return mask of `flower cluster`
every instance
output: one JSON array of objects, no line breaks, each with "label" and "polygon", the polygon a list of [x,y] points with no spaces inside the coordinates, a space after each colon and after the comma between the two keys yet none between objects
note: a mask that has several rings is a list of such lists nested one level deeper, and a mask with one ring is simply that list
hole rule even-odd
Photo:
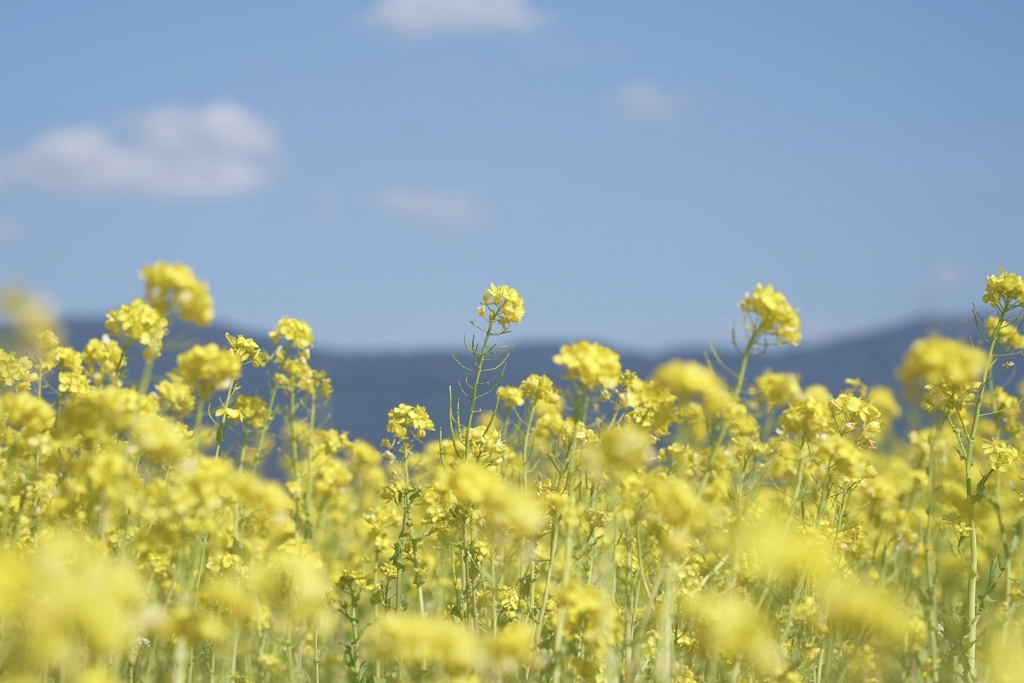
[{"label": "flower cluster", "polygon": [[423,406],[412,406],[403,403],[390,411],[388,417],[387,430],[401,440],[412,439],[423,439],[427,432],[434,430],[434,424]]},{"label": "flower cluster", "polygon": [[746,295],[738,306],[749,316],[747,327],[752,336],[775,336],[779,345],[798,345],[802,339],[801,323],[796,310],[790,305],[785,296],[771,285],[765,286],[758,283],[753,292]]},{"label": "flower cluster", "polygon": [[984,302],[997,309],[1002,308],[1006,309],[1015,306],[1019,307],[1024,299],[1024,278],[1016,274],[1006,272],[1001,268],[998,276],[994,275],[988,276],[985,292],[982,298]]},{"label": "flower cluster", "polygon": [[[565,378],[536,374],[500,387],[509,347],[475,347],[464,392],[471,409],[463,421],[454,408],[441,435],[423,406],[402,403],[388,413],[383,450],[327,425],[331,381],[314,365],[312,329],[303,321],[283,317],[264,343],[240,335],[182,350],[172,371],[152,378],[170,319],[205,325],[213,315],[209,292],[186,266],[155,264],[144,269],[148,296],[108,314],[108,335],[71,349],[50,329],[35,333],[28,354],[0,351],[0,679],[51,683],[185,681],[708,681],[1015,681],[1024,629],[1024,598],[1017,577],[1024,555],[1024,415],[1020,392],[995,370],[1019,341],[1021,278],[1005,271],[989,279],[984,298],[997,312],[972,343],[935,336],[913,342],[898,373],[909,401],[901,405],[896,390],[851,379],[838,393],[789,373],[768,371],[747,379],[748,360],[772,337],[780,344],[799,343],[799,320],[780,292],[760,285],[740,303],[751,335],[736,370],[680,359],[666,360],[648,378],[623,368],[617,352],[588,340],[563,346],[554,358]],[[490,286],[480,310],[491,336],[522,320],[522,299],[513,288]],[[904,435],[889,426],[905,413],[913,429]]]},{"label": "flower cluster", "polygon": [[563,345],[553,359],[556,364],[566,368],[566,377],[570,380],[577,380],[585,389],[590,390],[600,387],[611,389],[617,385],[622,371],[619,353],[596,343],[584,340],[570,345]]},{"label": "flower cluster", "polygon": [[241,373],[242,362],[238,355],[231,350],[223,349],[214,343],[195,347],[178,355],[178,364],[174,374],[191,387],[195,394],[204,400],[208,400],[217,392],[228,390]]},{"label": "flower cluster", "polygon": [[214,316],[213,300],[207,283],[199,281],[190,267],[184,264],[171,264],[159,261],[141,269],[140,275],[145,281],[146,301],[164,316],[175,315],[184,321],[202,326],[206,326],[212,323]]},{"label": "flower cluster", "polygon": [[478,315],[490,324],[497,323],[501,326],[503,330],[507,330],[512,323],[520,323],[525,312],[524,303],[522,298],[517,290],[506,285],[497,286],[492,283],[483,296],[483,303],[478,309]]},{"label": "flower cluster", "polygon": [[168,331],[168,320],[157,309],[140,299],[135,299],[131,303],[121,306],[117,311],[112,311],[107,314],[106,328],[112,334],[140,344],[145,347],[144,357],[151,360],[159,357],[162,350],[163,340]]}]

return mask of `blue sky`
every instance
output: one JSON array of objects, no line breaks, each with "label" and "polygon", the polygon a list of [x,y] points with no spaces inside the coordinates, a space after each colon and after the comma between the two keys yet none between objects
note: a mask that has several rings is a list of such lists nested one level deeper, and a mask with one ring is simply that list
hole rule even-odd
[{"label": "blue sky", "polygon": [[155,260],[184,261],[211,285],[220,321],[261,332],[286,315],[309,320],[321,347],[380,350],[459,346],[483,290],[492,282],[519,288],[528,311],[514,341],[595,339],[622,349],[651,350],[728,338],[740,298],[758,282],[773,283],[801,310],[807,344],[925,314],[968,313],[992,271],[1024,269],[1024,4],[963,2],[737,3],[685,1],[383,0],[360,2],[44,3],[10,0],[0,4],[0,280],[46,293],[63,314],[101,314],[141,294],[138,268]]}]

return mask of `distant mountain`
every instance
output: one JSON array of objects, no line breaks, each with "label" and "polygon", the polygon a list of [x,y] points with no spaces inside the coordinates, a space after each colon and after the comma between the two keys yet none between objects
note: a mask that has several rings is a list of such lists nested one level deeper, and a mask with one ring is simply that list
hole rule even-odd
[{"label": "distant mountain", "polygon": [[[400,403],[423,405],[439,427],[448,432],[449,386],[456,401],[462,397],[458,384],[466,375],[450,353],[435,351],[413,352],[336,352],[314,346],[311,365],[328,373],[335,389],[331,407],[333,427],[376,444],[384,437],[388,411]],[[952,319],[921,320],[835,341],[792,348],[770,348],[751,362],[748,377],[753,378],[765,368],[799,373],[803,384],[822,383],[836,393],[845,387],[845,378],[859,378],[866,383],[895,385],[894,372],[912,341],[931,332],[964,339],[978,335],[971,317]],[[531,373],[543,373],[560,380],[560,369],[551,362],[561,343],[529,343],[513,347],[502,384],[517,384]],[[225,343],[224,331],[253,337],[262,345],[271,345],[265,334],[219,324],[210,328],[174,328],[165,343],[165,353],[157,367],[158,374],[173,368],[177,353],[194,343]],[[646,378],[658,364],[670,358],[703,359],[706,349],[682,348],[673,352],[646,354],[620,350],[623,366]],[[106,333],[101,320],[69,320],[64,323],[64,343],[82,349],[89,339]],[[263,392],[266,386],[266,376],[247,367],[242,390],[246,392]],[[736,369],[739,355],[732,349],[718,349],[724,361]],[[460,348],[456,355],[464,362],[468,362],[468,354]],[[0,340],[11,338],[8,330],[0,330]]]}]

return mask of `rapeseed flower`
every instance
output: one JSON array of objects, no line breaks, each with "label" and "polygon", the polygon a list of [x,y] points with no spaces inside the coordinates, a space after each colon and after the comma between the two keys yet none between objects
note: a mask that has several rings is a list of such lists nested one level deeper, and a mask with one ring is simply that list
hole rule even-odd
[{"label": "rapeseed flower", "polygon": [[[126,389],[132,344],[162,340],[161,318],[180,319],[184,286],[165,273],[164,304],[129,306],[110,314],[117,338],[93,339],[79,352],[44,331],[28,353],[0,357],[0,461],[0,666],[10,680],[186,680],[190,670],[238,680],[544,679],[717,681],[886,680],[967,666],[967,574],[969,548],[977,540],[977,648],[971,678],[1013,681],[1013,661],[995,645],[1019,639],[1017,569],[1022,559],[1013,522],[1024,514],[1017,473],[1024,425],[1018,388],[978,385],[987,368],[968,345],[914,348],[905,360],[906,379],[950,415],[929,428],[882,440],[886,426],[902,411],[891,390],[854,381],[837,397],[821,384],[802,387],[794,374],[768,372],[749,382],[742,366],[730,387],[708,365],[681,360],[666,362],[649,381],[621,369],[617,353],[588,342],[563,347],[558,358],[578,388],[565,396],[546,375],[532,375],[517,386],[498,388],[495,413],[479,405],[447,438],[412,447],[435,427],[421,407],[401,405],[388,415],[389,442],[401,459],[325,425],[318,398],[330,394],[326,375],[309,367],[313,333],[303,321],[281,319],[266,354],[254,340],[227,335],[227,346],[195,353],[174,372]],[[794,342],[793,319],[770,287],[745,298],[744,318],[756,341]],[[1001,316],[987,322],[989,339],[1013,347],[1020,327],[1005,314],[1020,301],[1017,280],[1002,273],[987,291]],[[511,291],[492,286],[482,306],[488,327],[519,322]],[[243,370],[271,360],[269,399],[235,392]],[[200,423],[212,411],[217,429],[217,458],[197,449],[214,432]],[[284,474],[280,484],[254,472],[266,458]],[[210,407],[211,394],[225,387],[228,396]]]},{"label": "rapeseed flower", "polygon": [[51,666],[65,667],[71,671],[82,668],[83,664],[126,652],[133,637],[142,626],[142,610],[146,601],[145,586],[132,567],[109,557],[99,543],[62,529],[52,529],[49,537],[40,541],[38,547],[25,552],[0,551],[0,566],[4,567],[4,576],[0,583],[0,616],[7,627],[7,634],[14,637],[16,645],[8,650],[4,668],[10,674],[23,667],[27,673]]},{"label": "rapeseed flower", "polygon": [[989,338],[998,337],[999,344],[1007,348],[1017,350],[1024,349],[1024,334],[1020,334],[1021,323],[1014,324],[1012,321],[1004,320],[1000,324],[998,316],[990,316],[985,321],[986,333]]},{"label": "rapeseed flower", "polygon": [[550,377],[545,375],[531,374],[521,382],[520,387],[525,399],[534,401],[561,405],[562,398]]},{"label": "rapeseed flower", "polygon": [[731,661],[738,660],[748,663],[759,676],[778,677],[784,670],[784,651],[773,637],[770,627],[763,615],[749,602],[736,595],[725,594],[697,593],[686,602],[686,609],[702,636],[699,641],[710,657]]},{"label": "rapeseed flower", "polygon": [[630,423],[627,423],[604,430],[600,435],[599,444],[587,446],[582,456],[592,476],[599,477],[605,473],[620,473],[644,468],[655,460],[655,454],[650,433]]},{"label": "rapeseed flower", "polygon": [[1000,472],[1007,472],[1010,465],[1016,464],[1020,459],[1020,451],[1014,446],[1001,439],[983,439],[981,442],[982,453],[988,457],[992,468]]},{"label": "rapeseed flower", "polygon": [[124,337],[131,342],[137,342],[146,348],[143,353],[144,359],[151,360],[158,358],[162,351],[163,340],[168,331],[168,319],[150,304],[140,299],[135,299],[131,303],[123,305],[119,309],[107,313],[106,328],[112,335]]},{"label": "rapeseed flower", "polygon": [[1008,309],[1020,306],[1024,295],[1024,278],[1016,274],[1007,272],[1000,268],[999,276],[993,275],[988,276],[983,301],[997,309]]},{"label": "rapeseed flower", "polygon": [[497,323],[506,331],[511,324],[520,322],[525,312],[523,299],[517,290],[506,285],[497,286],[492,283],[483,296],[483,303],[478,309],[478,315],[490,324]]},{"label": "rapeseed flower", "polygon": [[6,392],[0,394],[0,423],[4,424],[7,428],[16,432],[21,439],[30,440],[37,439],[51,430],[55,422],[56,411],[48,402],[34,395],[24,392],[14,393]]},{"label": "rapeseed flower", "polygon": [[522,389],[518,387],[503,386],[497,388],[497,395],[499,400],[507,406],[512,409],[519,407],[525,404],[525,397]]},{"label": "rapeseed flower", "polygon": [[242,360],[234,352],[212,344],[198,345],[178,355],[177,359],[178,365],[173,374],[179,377],[191,387],[198,397],[205,401],[210,399],[214,393],[228,390],[241,373]]},{"label": "rapeseed flower", "polygon": [[912,612],[891,592],[883,588],[858,581],[838,578],[825,588],[828,624],[838,633],[867,633],[877,637],[878,643],[890,648],[901,649],[912,643],[912,639],[921,635],[915,627]]},{"label": "rapeseed flower", "polygon": [[35,349],[39,354],[44,353],[46,349],[38,344],[44,332],[54,333],[50,330],[57,325],[51,306],[40,296],[15,288],[5,288],[0,295],[0,310],[7,313],[21,343],[36,347]]},{"label": "rapeseed flower", "polygon": [[547,522],[539,501],[505,482],[499,475],[482,464],[471,460],[464,460],[453,470],[442,473],[437,482],[440,487],[450,490],[459,504],[469,508],[478,508],[486,519],[499,526],[512,529],[525,536],[533,536],[540,532]]},{"label": "rapeseed flower", "polygon": [[[620,614],[610,595],[597,587],[574,583],[570,583],[559,588],[554,595],[555,603],[559,609],[564,611],[564,627],[586,647],[594,651],[597,659],[600,659],[605,650],[615,643],[620,628]],[[558,613],[552,613],[549,618],[553,621],[557,621]]]},{"label": "rapeseed flower", "polygon": [[30,389],[33,383],[38,380],[38,374],[34,370],[34,364],[31,358],[24,356],[20,357],[0,348],[0,386],[12,388],[16,391],[24,391]]},{"label": "rapeseed flower", "polygon": [[300,351],[305,351],[313,346],[314,338],[312,330],[307,322],[292,318],[285,317],[280,319],[274,330],[268,334],[272,342],[281,346],[289,346]]},{"label": "rapeseed flower", "polygon": [[718,415],[733,403],[732,393],[718,375],[705,364],[694,361],[672,359],[660,365],[654,371],[653,380],[665,386],[683,401],[695,398],[703,399],[709,414]]},{"label": "rapeseed flower", "polygon": [[928,410],[943,410],[948,405],[962,405],[970,399],[985,373],[987,356],[985,351],[958,340],[935,335],[912,342],[896,374],[911,395],[923,400]]},{"label": "rapeseed flower", "polygon": [[259,430],[264,428],[270,419],[270,410],[265,400],[259,396],[240,395],[235,398],[235,407],[239,414],[239,421],[243,422],[250,426],[253,430]]},{"label": "rapeseed flower", "polygon": [[126,360],[124,351],[116,340],[111,339],[107,334],[99,339],[92,339],[87,343],[82,356],[82,361],[93,385],[110,384],[119,385]]},{"label": "rapeseed flower", "polygon": [[69,439],[79,438],[82,444],[88,446],[110,442],[119,435],[126,433],[132,428],[138,416],[144,413],[152,414],[157,412],[159,405],[154,396],[141,394],[134,389],[118,387],[104,387],[82,394],[73,396],[62,408],[60,421],[55,431],[57,436]]},{"label": "rapeseed flower", "polygon": [[578,380],[585,389],[590,390],[600,387],[611,389],[618,384],[622,369],[619,353],[599,344],[584,340],[571,345],[563,345],[553,359],[555,363],[566,368],[566,378],[570,380]]},{"label": "rapeseed flower", "polygon": [[811,394],[792,404],[783,411],[779,419],[779,428],[785,433],[798,438],[803,441],[812,441],[838,431],[835,421],[828,403],[823,402]]},{"label": "rapeseed flower", "polygon": [[747,575],[774,582],[797,582],[807,579],[819,586],[830,580],[838,568],[834,564],[829,540],[824,537],[818,529],[793,527],[777,517],[765,517],[746,521],[741,528],[737,541],[737,549],[741,554],[740,569]]},{"label": "rapeseed flower", "polygon": [[231,349],[240,359],[244,363],[251,362],[256,368],[265,367],[269,359],[268,354],[260,349],[259,345],[253,339],[242,336],[232,336],[226,332],[225,337]]},{"label": "rapeseed flower", "polygon": [[398,661],[410,667],[427,666],[437,667],[451,675],[464,675],[483,671],[488,662],[487,653],[483,645],[470,630],[451,620],[408,614],[389,613],[382,616],[368,627],[361,640],[363,654],[372,661]]},{"label": "rapeseed flower", "polygon": [[799,398],[802,392],[799,380],[799,376],[794,373],[766,371],[755,379],[754,394],[758,401],[764,405],[768,411],[772,411]]},{"label": "rapeseed flower", "polygon": [[141,269],[140,275],[145,281],[146,300],[165,317],[175,313],[181,320],[203,326],[208,326],[214,319],[214,307],[208,284],[197,279],[193,271],[189,266],[180,263],[172,264],[159,261]]},{"label": "rapeseed flower", "polygon": [[83,393],[89,390],[90,386],[89,378],[85,372],[82,353],[70,347],[60,346],[55,346],[45,353],[39,364],[40,372],[45,375],[58,368],[58,384],[57,389],[60,394],[76,394]]},{"label": "rapeseed flower", "polygon": [[182,416],[191,415],[195,408],[195,393],[189,383],[182,378],[170,372],[166,378],[160,381],[155,387],[155,391],[164,409]]},{"label": "rapeseed flower", "polygon": [[776,291],[772,285],[765,286],[758,282],[753,293],[747,293],[738,306],[748,315],[747,328],[752,337],[774,336],[779,345],[798,345],[802,339],[801,322],[796,311],[781,292]]},{"label": "rapeseed flower", "polygon": [[628,410],[626,416],[629,421],[651,432],[655,436],[663,436],[668,434],[672,425],[678,417],[678,404],[675,396],[667,387],[657,381],[645,381],[629,370],[622,374],[621,390],[618,399],[619,406]]},{"label": "rapeseed flower", "polygon": [[388,417],[387,430],[401,441],[409,439],[423,439],[428,431],[434,430],[434,424],[423,405],[412,406],[403,403],[390,411]]},{"label": "rapeseed flower", "polygon": [[299,539],[290,539],[278,547],[254,570],[253,581],[256,593],[262,604],[268,606],[274,616],[273,623],[283,633],[302,623],[312,623],[325,630],[329,629],[334,616],[327,605],[325,599],[331,586],[319,555]]},{"label": "rapeseed flower", "polygon": [[191,435],[187,427],[179,422],[167,419],[159,415],[142,413],[132,424],[133,446],[141,457],[158,465],[167,466],[184,459],[190,454],[190,443]]}]

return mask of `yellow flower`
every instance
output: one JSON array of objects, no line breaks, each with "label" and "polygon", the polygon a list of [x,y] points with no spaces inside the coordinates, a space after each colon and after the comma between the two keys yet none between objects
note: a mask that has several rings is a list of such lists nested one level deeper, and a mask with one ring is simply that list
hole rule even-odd
[{"label": "yellow flower", "polygon": [[562,398],[551,379],[545,375],[531,374],[521,382],[520,387],[525,399],[537,402],[543,402],[556,405],[560,407]]},{"label": "yellow flower", "polygon": [[[47,357],[60,346],[60,340],[58,335],[51,329],[46,329],[37,333],[35,340],[35,347],[40,356]],[[46,370],[52,369],[52,365],[51,367]]]},{"label": "yellow flower", "polygon": [[631,371],[625,371],[622,376],[622,388],[618,397],[618,406],[631,410],[625,416],[631,422],[650,431],[654,436],[663,436],[669,433],[671,427],[677,420],[678,414],[676,397],[667,387],[657,381],[645,381]]},{"label": "yellow flower", "polygon": [[1024,278],[1013,273],[1008,273],[1001,268],[998,276],[992,275],[988,276],[986,288],[983,300],[994,308],[1010,308],[1021,305],[1021,300],[1024,296]]},{"label": "yellow flower", "polygon": [[217,392],[229,389],[233,381],[241,375],[241,359],[230,350],[223,349],[216,344],[196,345],[191,349],[178,355],[178,366],[174,373],[191,386],[200,398],[207,400]]},{"label": "yellow flower", "polygon": [[882,421],[886,423],[891,423],[902,415],[902,409],[893,391],[890,387],[883,385],[877,385],[870,388],[867,398],[871,404],[875,406],[880,412]]},{"label": "yellow flower", "polygon": [[932,336],[914,341],[905,355],[897,374],[911,394],[925,399],[928,409],[943,409],[948,401],[962,401],[966,393],[973,390],[982,378],[986,369],[987,352],[961,341],[940,336]]},{"label": "yellow flower", "polygon": [[160,465],[169,465],[184,459],[190,454],[189,430],[184,424],[153,414],[141,414],[135,421],[132,427],[135,445],[141,457]]},{"label": "yellow flower", "polygon": [[601,434],[599,444],[588,446],[582,456],[593,476],[598,476],[605,471],[614,472],[625,472],[642,468],[654,460],[655,454],[651,444],[651,437],[649,433],[629,422],[607,429]]},{"label": "yellow flower", "polygon": [[62,407],[59,423],[56,430],[62,438],[80,437],[87,445],[105,442],[130,429],[142,413],[157,413],[158,401],[154,396],[141,394],[133,388],[106,387],[75,396]]},{"label": "yellow flower", "polygon": [[214,318],[213,302],[207,283],[199,281],[190,267],[184,264],[170,264],[159,261],[141,269],[140,275],[145,281],[147,301],[165,317],[175,311],[183,321],[192,322],[201,326],[208,326]]},{"label": "yellow flower", "polygon": [[700,501],[696,494],[686,482],[672,475],[655,478],[651,481],[650,487],[657,505],[657,509],[664,521],[671,526],[678,527],[685,525],[690,518],[700,510]]},{"label": "yellow flower", "polygon": [[812,395],[808,395],[803,399],[793,403],[781,414],[779,421],[779,427],[783,432],[796,437],[803,441],[813,441],[832,433],[836,433],[837,428],[828,403],[824,403]]},{"label": "yellow flower", "polygon": [[88,342],[82,355],[82,360],[89,370],[94,384],[99,385],[106,383],[117,384],[120,378],[120,374],[124,364],[124,353],[119,343],[104,334],[102,339],[92,339]]},{"label": "yellow flower", "polygon": [[525,401],[524,395],[522,389],[518,387],[510,387],[504,386],[497,389],[497,394],[500,401],[510,408],[514,408],[524,405]]},{"label": "yellow flower", "polygon": [[779,345],[793,344],[798,345],[802,338],[801,323],[796,310],[789,303],[781,292],[776,291],[772,285],[765,286],[758,283],[753,293],[748,293],[739,305],[742,310],[751,316],[747,324],[748,329],[752,335],[759,335],[775,336]]},{"label": "yellow flower", "polygon": [[9,427],[18,431],[23,438],[38,437],[53,428],[56,413],[52,406],[45,401],[29,393],[13,393],[5,392],[0,395],[0,419]]},{"label": "yellow flower", "polygon": [[0,387],[12,387],[16,391],[24,391],[29,389],[34,382],[38,380],[38,374],[33,371],[33,361],[28,357],[19,357],[0,348]]},{"label": "yellow flower", "polygon": [[279,320],[275,329],[269,333],[270,339],[276,344],[289,345],[301,351],[308,349],[313,346],[314,338],[312,330],[308,323],[304,321],[286,317]]},{"label": "yellow flower", "polygon": [[981,441],[982,448],[982,452],[989,457],[992,468],[1000,472],[1007,472],[1009,466],[1019,461],[1020,454],[1017,448],[1000,439],[985,439]]},{"label": "yellow flower", "polygon": [[914,630],[912,616],[898,596],[881,587],[847,579],[836,579],[827,589],[828,599],[826,600],[829,624],[838,634],[857,633],[867,633],[877,636],[879,643],[895,649],[903,649]]},{"label": "yellow flower", "polygon": [[403,403],[389,411],[387,430],[403,441],[409,437],[411,431],[413,439],[421,439],[425,437],[427,431],[432,431],[435,427],[424,407],[418,405],[414,407]]},{"label": "yellow flower", "polygon": [[987,338],[991,338],[997,335],[1000,344],[1008,348],[1015,349],[1024,349],[1024,335],[1020,331],[1020,323],[1015,324],[1007,320],[1004,320],[997,331],[996,327],[999,322],[998,316],[990,316],[985,322]]},{"label": "yellow flower", "polygon": [[[584,644],[598,653],[602,653],[604,649],[614,644],[620,625],[619,612],[611,596],[597,587],[574,583],[559,587],[555,594],[555,604],[564,611],[565,627]],[[553,612],[550,617],[555,620],[558,614]]]},{"label": "yellow flower", "polygon": [[[40,297],[16,288],[7,287],[0,294],[0,309],[8,315],[20,340],[27,343],[38,341],[40,335],[48,332],[53,335],[49,328],[57,325],[55,317],[49,305]],[[39,348],[40,352],[45,352],[46,348]]]},{"label": "yellow flower", "polygon": [[273,625],[284,634],[300,623],[310,622],[319,624],[321,628],[326,628],[333,622],[333,615],[324,598],[331,585],[318,554],[300,539],[290,539],[278,547],[254,572],[253,580],[256,592],[262,603],[268,606],[274,614]]},{"label": "yellow flower", "polygon": [[255,340],[239,335],[236,338],[226,332],[225,337],[233,352],[240,358],[243,363],[251,361],[254,366],[258,368],[266,366],[269,359],[268,354],[261,350]]},{"label": "yellow flower", "polygon": [[439,485],[450,490],[461,505],[472,508],[479,508],[484,516],[495,525],[514,530],[525,536],[533,536],[542,531],[546,521],[542,508],[537,498],[529,496],[502,480],[499,475],[482,464],[471,460],[461,461],[454,471],[445,471],[439,479]]},{"label": "yellow flower", "polygon": [[735,402],[729,389],[717,374],[705,364],[694,361],[686,361],[678,359],[670,359],[656,368],[653,377],[655,381],[665,386],[682,400],[687,400],[697,397],[703,398],[709,414],[718,415]]},{"label": "yellow flower", "polygon": [[258,430],[263,428],[270,416],[269,409],[264,399],[259,396],[253,396],[241,395],[236,398],[235,407],[241,415],[240,420],[249,424],[251,428]]},{"label": "yellow flower", "polygon": [[367,656],[372,661],[384,661],[397,660],[411,666],[437,666],[451,674],[466,674],[483,669],[487,661],[486,654],[481,644],[469,629],[451,620],[427,617],[406,613],[386,613],[367,628],[361,640]]},{"label": "yellow flower", "polygon": [[41,541],[38,547],[24,552],[0,551],[0,564],[4,569],[0,589],[0,610],[9,647],[30,667],[36,671],[54,666],[71,668],[80,667],[91,657],[104,659],[126,649],[132,635],[139,632],[141,608],[146,598],[145,585],[131,567],[108,557],[101,545],[76,533],[60,530]]},{"label": "yellow flower", "polygon": [[129,304],[124,305],[116,311],[112,311],[107,314],[106,328],[111,334],[124,337],[145,346],[144,357],[149,360],[157,358],[161,354],[163,340],[168,330],[168,321],[157,309],[140,299],[135,299]]},{"label": "yellow flower", "polygon": [[702,636],[698,641],[713,655],[729,660],[738,659],[747,661],[755,671],[763,677],[777,677],[784,671],[783,650],[772,636],[769,625],[756,607],[749,602],[733,595],[720,594],[716,595],[702,592],[693,596],[688,602],[686,609],[692,614]]},{"label": "yellow flower", "polygon": [[766,371],[755,380],[755,394],[759,400],[770,411],[782,406],[799,397],[801,393],[799,378],[795,373]]},{"label": "yellow flower", "polygon": [[612,350],[599,344],[584,340],[571,345],[561,345],[560,352],[553,357],[553,361],[567,369],[566,377],[570,380],[578,380],[587,390],[602,386],[610,390],[618,384],[622,369],[619,354]]},{"label": "yellow flower", "polygon": [[510,324],[520,322],[525,312],[523,299],[517,290],[506,285],[497,286],[492,283],[483,296],[483,304],[478,309],[478,314],[490,323],[499,323],[503,330],[507,330]]},{"label": "yellow flower", "polygon": [[156,393],[165,409],[180,415],[190,415],[195,409],[195,395],[190,385],[179,376],[169,373],[166,379],[160,381],[155,388]]}]

